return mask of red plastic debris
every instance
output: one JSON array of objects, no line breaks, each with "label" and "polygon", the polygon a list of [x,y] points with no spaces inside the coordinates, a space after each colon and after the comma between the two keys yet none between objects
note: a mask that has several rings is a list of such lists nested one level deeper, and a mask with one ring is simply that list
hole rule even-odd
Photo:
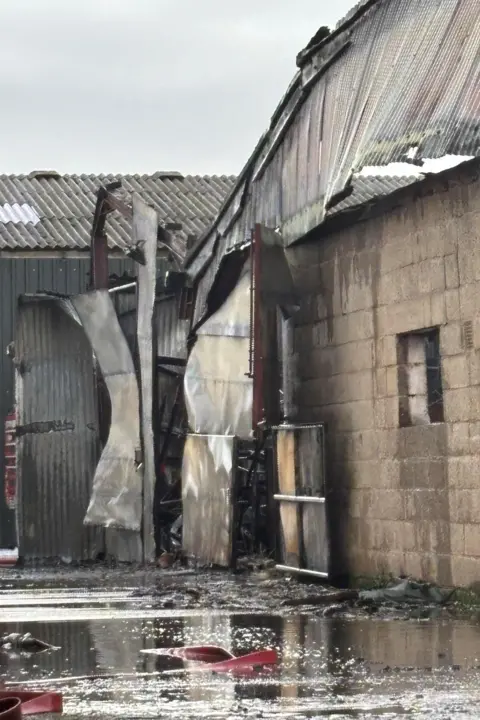
[{"label": "red plastic debris", "polygon": [[21,710],[21,703],[20,699],[13,697],[7,697],[0,700],[0,720],[21,720],[22,715]]},{"label": "red plastic debris", "polygon": [[191,646],[193,647],[170,648],[164,649],[160,648],[152,651],[154,654],[175,657],[184,660],[196,662],[214,663],[234,658],[233,654],[222,648],[214,646]]},{"label": "red plastic debris", "polygon": [[278,654],[272,650],[266,650],[250,653],[244,656],[236,657],[228,651],[223,648],[215,646],[194,646],[179,648],[160,648],[141,651],[146,654],[174,657],[197,664],[187,669],[193,672],[198,671],[205,671],[221,673],[251,674],[260,669],[271,670],[272,666],[278,664]]},{"label": "red plastic debris", "polygon": [[[63,709],[62,694],[54,692],[33,691],[15,690],[0,690],[0,703],[11,702],[15,701],[20,711],[20,714],[8,714],[4,715],[0,712],[0,720],[16,720],[21,717],[39,714],[54,713],[62,713]],[[6,711],[11,713],[11,710]]]}]

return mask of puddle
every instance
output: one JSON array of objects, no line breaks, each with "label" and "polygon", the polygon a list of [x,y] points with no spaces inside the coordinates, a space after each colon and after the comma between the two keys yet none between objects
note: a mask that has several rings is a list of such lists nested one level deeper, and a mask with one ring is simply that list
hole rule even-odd
[{"label": "puddle", "polygon": [[[32,591],[25,589],[0,593],[0,632],[27,632],[61,649],[55,652],[29,656],[0,653],[0,680],[47,683],[48,687],[63,689],[65,704],[64,718],[95,718],[99,720],[167,717],[171,720],[194,718],[345,718],[475,718],[480,716],[480,626],[450,619],[388,621],[384,619],[334,618],[287,614],[194,610],[168,610],[151,607],[152,598],[147,595],[132,599],[131,590],[96,588],[89,592],[56,588],[37,593],[37,605]],[[237,680],[228,676],[160,674],[180,666],[177,659],[144,655],[141,649],[193,645],[216,644],[238,654],[266,648],[277,650],[281,659],[277,673]],[[105,679],[95,678],[100,674],[124,674],[128,676]]]}]

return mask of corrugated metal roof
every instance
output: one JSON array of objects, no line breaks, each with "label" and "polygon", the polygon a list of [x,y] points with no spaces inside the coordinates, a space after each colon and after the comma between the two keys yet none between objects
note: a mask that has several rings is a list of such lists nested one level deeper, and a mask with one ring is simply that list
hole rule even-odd
[{"label": "corrugated metal roof", "polygon": [[[88,250],[90,243],[90,235],[97,193],[100,186],[120,180],[122,184],[122,192],[129,195],[133,192],[139,193],[146,202],[156,209],[161,224],[180,223],[183,229],[172,234],[177,251],[185,251],[188,235],[199,237],[214,218],[235,181],[234,176],[182,176],[178,173],[158,173],[151,175],[61,175],[50,172],[25,175],[0,175],[0,250]],[[122,250],[130,245],[130,223],[115,211],[109,215],[106,230],[111,248]]]},{"label": "corrugated metal roof", "polygon": [[378,199],[383,196],[388,195],[409,185],[418,181],[418,176],[413,175],[409,176],[390,176],[386,175],[376,176],[363,176],[359,175],[356,179],[352,186],[352,192],[334,208],[337,213],[348,209],[352,209]]},{"label": "corrugated metal roof", "polygon": [[[478,52],[480,41],[480,15],[476,0],[365,0],[358,4],[329,37],[303,56],[301,67],[272,118],[270,128],[252,155],[230,196],[208,232],[187,259],[188,272],[194,276],[209,263],[218,264],[215,254],[226,251],[247,239],[255,222],[280,229],[287,245],[291,244],[332,216],[349,209],[355,203],[385,195],[412,181],[410,170],[392,180],[387,171],[365,180],[360,171],[367,167],[387,169],[394,163],[403,163],[414,158],[416,164],[451,155],[466,158],[480,155],[480,66]],[[425,177],[417,173],[416,182]]]}]

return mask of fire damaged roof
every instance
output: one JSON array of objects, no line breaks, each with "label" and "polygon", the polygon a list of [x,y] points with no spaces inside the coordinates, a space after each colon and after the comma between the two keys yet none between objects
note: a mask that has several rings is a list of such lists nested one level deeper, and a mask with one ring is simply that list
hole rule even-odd
[{"label": "fire damaged roof", "polygon": [[[53,171],[39,171],[26,175],[0,175],[0,250],[14,251],[37,250],[88,250],[97,195],[99,187],[118,181],[122,183],[121,194],[129,195],[133,192],[139,193],[145,201],[158,211],[160,225],[174,224],[182,227],[171,233],[172,243],[179,254],[185,254],[188,236],[199,237],[213,220],[226,196],[234,185],[235,178],[230,176],[183,176],[179,173],[169,172],[158,172],[152,175],[61,175]],[[106,229],[111,250],[123,250],[130,245],[130,224],[119,212],[109,213]]]},{"label": "fire damaged roof", "polygon": [[190,273],[195,274],[208,261],[218,234],[224,239],[218,246],[226,249],[244,241],[255,222],[279,229],[287,244],[291,244],[333,216],[349,211],[356,204],[373,201],[413,182],[421,181],[428,173],[442,171],[480,154],[480,66],[477,58],[480,41],[480,14],[476,0],[362,0],[329,35],[317,34],[297,57],[298,71],[273,116],[270,125],[238,179],[237,184],[210,230],[187,258]]}]

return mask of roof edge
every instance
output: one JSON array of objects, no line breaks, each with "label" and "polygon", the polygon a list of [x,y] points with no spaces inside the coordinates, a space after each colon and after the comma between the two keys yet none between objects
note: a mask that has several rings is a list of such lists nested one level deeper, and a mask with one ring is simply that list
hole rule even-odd
[{"label": "roof edge", "polygon": [[308,45],[301,51],[297,54],[297,66],[301,68],[320,50],[327,46],[331,41],[336,39],[340,35],[347,30],[354,24],[369,10],[384,0],[362,0],[361,4],[354,6],[346,16],[341,20],[337,24],[334,30],[325,38],[321,42],[309,47]]},{"label": "roof edge", "polygon": [[[272,114],[268,128],[262,135],[256,146],[239,174],[236,182],[232,189],[223,202],[214,220],[186,255],[183,267],[187,268],[199,253],[210,235],[215,231],[234,197],[251,170],[269,137],[276,125],[284,109],[295,91],[302,83],[302,74],[301,69],[297,69],[283,96]],[[308,49],[308,56],[302,62],[302,66],[319,50],[338,38],[342,33],[352,25],[372,7],[384,0],[362,0],[362,6],[354,6],[346,16],[340,21],[332,32],[318,44]],[[297,56],[297,66],[298,60],[303,50]]]}]

